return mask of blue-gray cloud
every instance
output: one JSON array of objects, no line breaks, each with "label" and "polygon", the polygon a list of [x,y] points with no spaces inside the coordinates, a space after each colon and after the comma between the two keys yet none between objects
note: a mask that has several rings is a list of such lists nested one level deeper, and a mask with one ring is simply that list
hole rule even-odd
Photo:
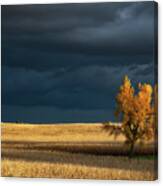
[{"label": "blue-gray cloud", "polygon": [[[106,114],[108,111],[108,118],[113,119],[113,113],[115,105],[115,95],[121,83],[123,76],[127,74],[130,78],[134,85],[139,82],[145,82],[154,83],[154,57],[153,52],[154,48],[154,2],[117,3],[71,4],[49,5],[8,5],[2,6],[2,106],[2,120],[18,120],[19,116],[23,120],[27,121],[27,111],[31,110],[29,121],[39,122],[38,113],[33,110],[37,107],[41,109],[40,113],[45,112],[45,117],[44,121],[51,122],[54,117],[54,121],[75,121],[80,118],[85,116],[81,121],[91,121],[90,116],[94,116],[94,120],[106,119]],[[72,116],[73,111],[76,113],[74,119]],[[57,111],[52,114],[53,107]],[[62,111],[64,116],[61,116]]]}]

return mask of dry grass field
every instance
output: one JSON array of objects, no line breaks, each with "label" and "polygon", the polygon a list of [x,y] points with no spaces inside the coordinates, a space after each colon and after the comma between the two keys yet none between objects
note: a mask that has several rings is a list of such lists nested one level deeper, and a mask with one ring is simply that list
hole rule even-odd
[{"label": "dry grass field", "polygon": [[157,178],[154,151],[154,142],[152,141],[143,143],[145,144],[137,144],[135,150],[136,157],[130,159],[126,156],[128,152],[128,147],[124,143],[125,137],[121,134],[116,138],[103,128],[103,124],[77,124],[43,125],[19,124],[12,124],[6,123],[1,125],[2,141],[1,148],[2,152],[1,172],[2,176],[31,177],[63,178],[73,178],[80,179],[78,178],[93,179],[118,179],[149,180],[153,180]]}]

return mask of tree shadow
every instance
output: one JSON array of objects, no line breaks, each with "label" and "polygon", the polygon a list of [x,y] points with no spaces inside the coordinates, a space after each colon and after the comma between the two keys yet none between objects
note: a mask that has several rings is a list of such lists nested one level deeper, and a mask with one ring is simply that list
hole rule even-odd
[{"label": "tree shadow", "polygon": [[[67,164],[80,165],[99,168],[109,168],[133,170],[144,171],[152,171],[154,167],[153,161],[146,159],[135,159],[137,158],[130,159],[126,156],[127,154],[125,148],[122,148],[122,144],[117,143],[99,142],[58,142],[16,142],[6,141],[2,143],[2,159],[6,158],[13,160],[20,160],[32,162],[45,162],[52,163]],[[146,147],[146,150],[144,146],[144,152],[153,154],[154,152],[152,143]],[[136,149],[139,150],[140,155],[140,149]]]},{"label": "tree shadow", "polygon": [[[128,145],[126,145],[122,142],[115,142],[101,141],[103,142],[95,141],[85,141],[87,142],[80,141],[76,142],[72,141],[63,142],[59,141],[38,142],[34,141],[2,141],[2,148],[22,149],[27,150],[35,150],[54,151],[61,151],[75,153],[79,153],[97,155],[111,155],[124,156],[128,156],[129,149]],[[153,143],[149,143],[144,145],[143,144],[139,145],[138,143],[135,147],[135,151],[134,154],[137,155],[153,155],[155,152],[155,146],[157,146]]]}]

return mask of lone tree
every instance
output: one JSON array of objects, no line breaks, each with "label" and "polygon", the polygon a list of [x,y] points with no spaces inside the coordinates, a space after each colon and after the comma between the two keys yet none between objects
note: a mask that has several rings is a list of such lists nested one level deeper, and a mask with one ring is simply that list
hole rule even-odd
[{"label": "lone tree", "polygon": [[123,82],[123,83],[116,97],[117,107],[115,112],[116,116],[121,118],[122,122],[122,127],[121,129],[124,134],[125,135],[127,144],[129,144],[129,155],[132,156],[134,151],[134,146],[137,140],[145,139],[150,139],[154,134],[154,114],[153,116],[154,111],[154,107],[152,104],[152,94],[153,90],[150,84],[138,84],[138,92],[136,95],[134,88],[133,88],[129,79],[126,75]]}]

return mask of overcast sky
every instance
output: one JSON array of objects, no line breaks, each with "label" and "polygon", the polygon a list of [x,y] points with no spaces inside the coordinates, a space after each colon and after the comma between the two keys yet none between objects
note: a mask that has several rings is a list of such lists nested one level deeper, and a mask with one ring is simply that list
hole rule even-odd
[{"label": "overcast sky", "polygon": [[153,52],[154,40],[154,1],[149,2],[113,3],[77,4],[19,5],[14,5],[2,6],[2,92],[2,121],[15,121],[35,123],[78,122],[89,122],[114,121],[115,96],[122,81],[123,76],[127,74],[134,85],[138,82],[154,83],[154,56]]}]

